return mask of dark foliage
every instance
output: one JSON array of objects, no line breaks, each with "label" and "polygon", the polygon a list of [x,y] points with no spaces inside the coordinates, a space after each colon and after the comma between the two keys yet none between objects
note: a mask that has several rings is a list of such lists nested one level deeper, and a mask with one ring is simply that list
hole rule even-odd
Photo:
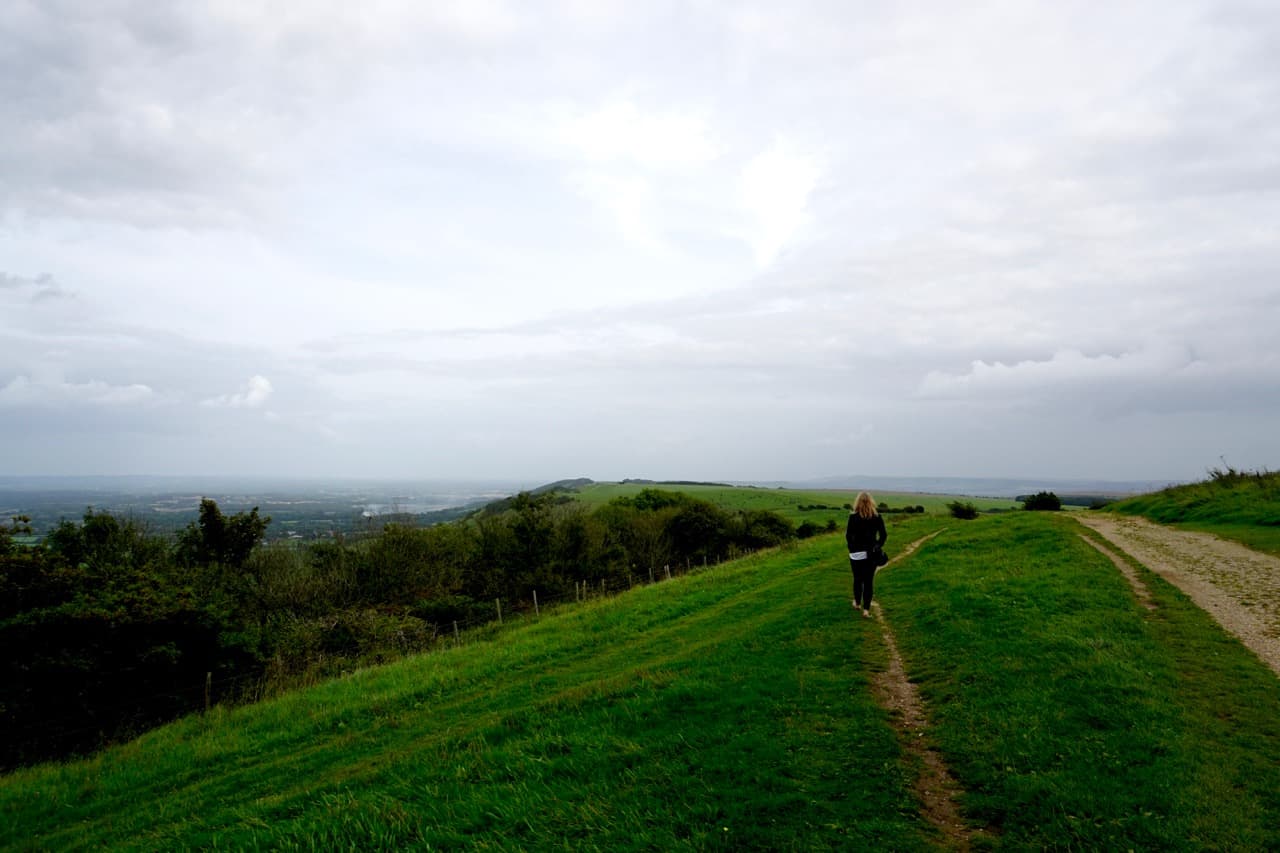
[{"label": "dark foliage", "polygon": [[877,506],[877,512],[881,514],[915,514],[924,512],[924,507],[921,505],[908,505],[900,507],[895,507],[891,506],[885,502],[880,502]]},{"label": "dark foliage", "polygon": [[1035,511],[1059,511],[1062,507],[1062,502],[1056,494],[1050,491],[1041,491],[1026,498],[1023,503],[1023,509]]},{"label": "dark foliage", "polygon": [[964,520],[971,520],[977,518],[978,514],[978,510],[976,506],[970,502],[964,502],[957,500],[948,503],[947,506],[952,517]]},{"label": "dark foliage", "polygon": [[259,517],[257,506],[248,513],[240,512],[228,518],[223,515],[215,501],[207,498],[201,500],[198,522],[190,524],[178,537],[177,560],[183,565],[190,566],[214,563],[235,567],[242,566],[254,549],[262,540],[271,519]]},{"label": "dark foliage", "polygon": [[0,614],[0,721],[7,736],[0,743],[0,764],[7,765],[87,750],[198,707],[204,700],[207,680],[241,671],[256,658],[245,634],[235,632],[221,607],[227,596],[199,597],[199,574],[178,570],[168,543],[132,521],[88,510],[81,523],[64,522],[49,534],[43,547],[14,549],[0,557],[0,583],[5,604]]},{"label": "dark foliage", "polygon": [[254,510],[225,517],[213,500],[202,500],[199,518],[171,541],[131,519],[87,510],[80,522],[63,521],[36,547],[19,546],[13,538],[26,530],[20,518],[0,530],[0,767],[83,752],[214,702],[252,697],[267,687],[279,687],[429,648],[440,636],[496,617],[495,598],[507,612],[529,607],[535,590],[543,603],[570,597],[578,584],[620,586],[669,566],[711,562],[794,539],[798,533],[785,518],[766,511],[728,513],[712,504],[677,492],[648,488],[589,512],[554,491],[516,494],[502,508],[464,521],[421,528],[389,523],[372,540],[262,546],[269,520]]}]

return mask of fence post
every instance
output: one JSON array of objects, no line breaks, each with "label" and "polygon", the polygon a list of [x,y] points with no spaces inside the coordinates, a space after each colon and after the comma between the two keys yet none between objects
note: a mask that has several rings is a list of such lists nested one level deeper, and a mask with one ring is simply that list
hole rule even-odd
[{"label": "fence post", "polygon": [[649,568],[649,580],[650,584],[654,584],[654,573],[653,568],[651,565]]},{"label": "fence post", "polygon": [[602,578],[600,582],[601,595],[604,595],[606,591],[606,581]]},{"label": "fence post", "polygon": [[502,614],[501,607],[500,598],[496,598],[495,600],[497,612],[497,617],[499,624],[502,624]]},{"label": "fence post", "polygon": [[671,576],[669,564],[665,564],[664,567],[667,581],[671,579]]},{"label": "fence post", "polygon": [[212,673],[207,670],[206,675],[204,691],[204,699],[205,711],[206,713],[210,710],[211,689]]},{"label": "fence post", "polygon": [[455,638],[455,643],[460,645],[460,639],[457,620],[453,620],[453,630]]},{"label": "fence post", "polygon": [[535,616],[540,616],[540,613],[536,589],[533,592],[533,600],[535,607]]}]

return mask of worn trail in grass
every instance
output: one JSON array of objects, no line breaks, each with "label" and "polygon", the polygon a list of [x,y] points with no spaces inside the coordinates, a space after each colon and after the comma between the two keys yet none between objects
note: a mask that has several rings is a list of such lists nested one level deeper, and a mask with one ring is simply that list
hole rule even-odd
[{"label": "worn trail in grass", "polygon": [[[881,705],[890,712],[901,745],[906,753],[914,758],[917,768],[914,789],[920,803],[922,815],[937,829],[947,846],[960,850],[970,850],[974,836],[980,832],[965,821],[961,815],[959,802],[962,792],[958,783],[934,745],[928,731],[929,725],[925,709],[915,686],[909,679],[893,633],[883,616],[882,605],[876,602],[873,607],[888,654],[888,666],[873,677],[873,691]],[[881,572],[888,569],[943,531],[937,531],[911,543],[897,556],[891,559]]]},{"label": "worn trail in grass", "polygon": [[1076,520],[1095,531],[1185,592],[1227,630],[1235,635],[1280,677],[1280,559],[1206,533],[1175,529],[1138,517],[1088,513],[1075,516]]},{"label": "worn trail in grass", "polygon": [[931,733],[963,789],[964,814],[999,831],[997,846],[1019,849],[1278,849],[1280,842],[1280,694],[1273,674],[1173,586],[1121,555],[1149,590],[1155,610],[1145,608],[1110,559],[1079,537],[1080,528],[1068,519],[1021,513],[956,525],[878,583],[883,610],[897,637],[910,676],[918,685],[931,722]]},{"label": "worn trail in grass", "polygon": [[424,845],[508,848],[554,846],[591,849],[760,848],[929,848],[934,834],[918,813],[893,731],[868,689],[866,666],[885,657],[875,632],[852,631],[834,536],[557,614],[499,634],[490,641],[369,671],[252,707],[185,720],[86,762],[21,771],[0,781],[0,844],[60,848],[84,846],[378,848]]}]

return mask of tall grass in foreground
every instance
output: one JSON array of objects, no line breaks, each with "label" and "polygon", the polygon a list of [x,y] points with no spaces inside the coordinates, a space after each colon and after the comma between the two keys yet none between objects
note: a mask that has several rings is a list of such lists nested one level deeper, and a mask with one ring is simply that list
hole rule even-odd
[{"label": "tall grass in foreground", "polygon": [[885,649],[873,625],[850,618],[847,563],[839,536],[828,537],[554,615],[520,628],[496,631],[491,640],[378,668],[255,706],[191,717],[84,762],[19,771],[0,781],[0,843],[6,846],[175,848],[386,849],[413,846],[497,848],[668,849],[925,849],[929,835],[915,808],[892,730],[867,689],[867,668],[884,664]]},{"label": "tall grass in foreground", "polygon": [[1280,557],[1280,472],[1259,471],[1251,472],[1228,469],[1211,469],[1209,478],[1200,482],[1166,488],[1160,491],[1133,497],[1110,505],[1107,510],[1143,516],[1154,521],[1215,533]]},{"label": "tall grass in foreground", "polygon": [[1280,850],[1280,685],[1274,675],[1171,586],[1144,570],[1158,608],[1153,614],[1139,608],[1124,580],[1107,559],[1079,539],[1081,528],[1068,519],[1025,513],[957,524],[913,559],[888,571],[878,586],[900,646],[934,718],[935,737],[968,793],[964,801],[970,815],[999,829],[1002,846],[1037,849]]}]

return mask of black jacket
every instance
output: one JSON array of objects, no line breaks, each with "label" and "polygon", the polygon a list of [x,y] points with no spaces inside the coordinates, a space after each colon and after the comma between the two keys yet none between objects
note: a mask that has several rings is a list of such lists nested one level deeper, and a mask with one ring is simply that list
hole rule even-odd
[{"label": "black jacket", "polygon": [[869,518],[864,518],[856,513],[851,513],[846,531],[846,540],[849,552],[868,551],[883,545],[887,539],[887,533],[883,519],[878,513]]}]

